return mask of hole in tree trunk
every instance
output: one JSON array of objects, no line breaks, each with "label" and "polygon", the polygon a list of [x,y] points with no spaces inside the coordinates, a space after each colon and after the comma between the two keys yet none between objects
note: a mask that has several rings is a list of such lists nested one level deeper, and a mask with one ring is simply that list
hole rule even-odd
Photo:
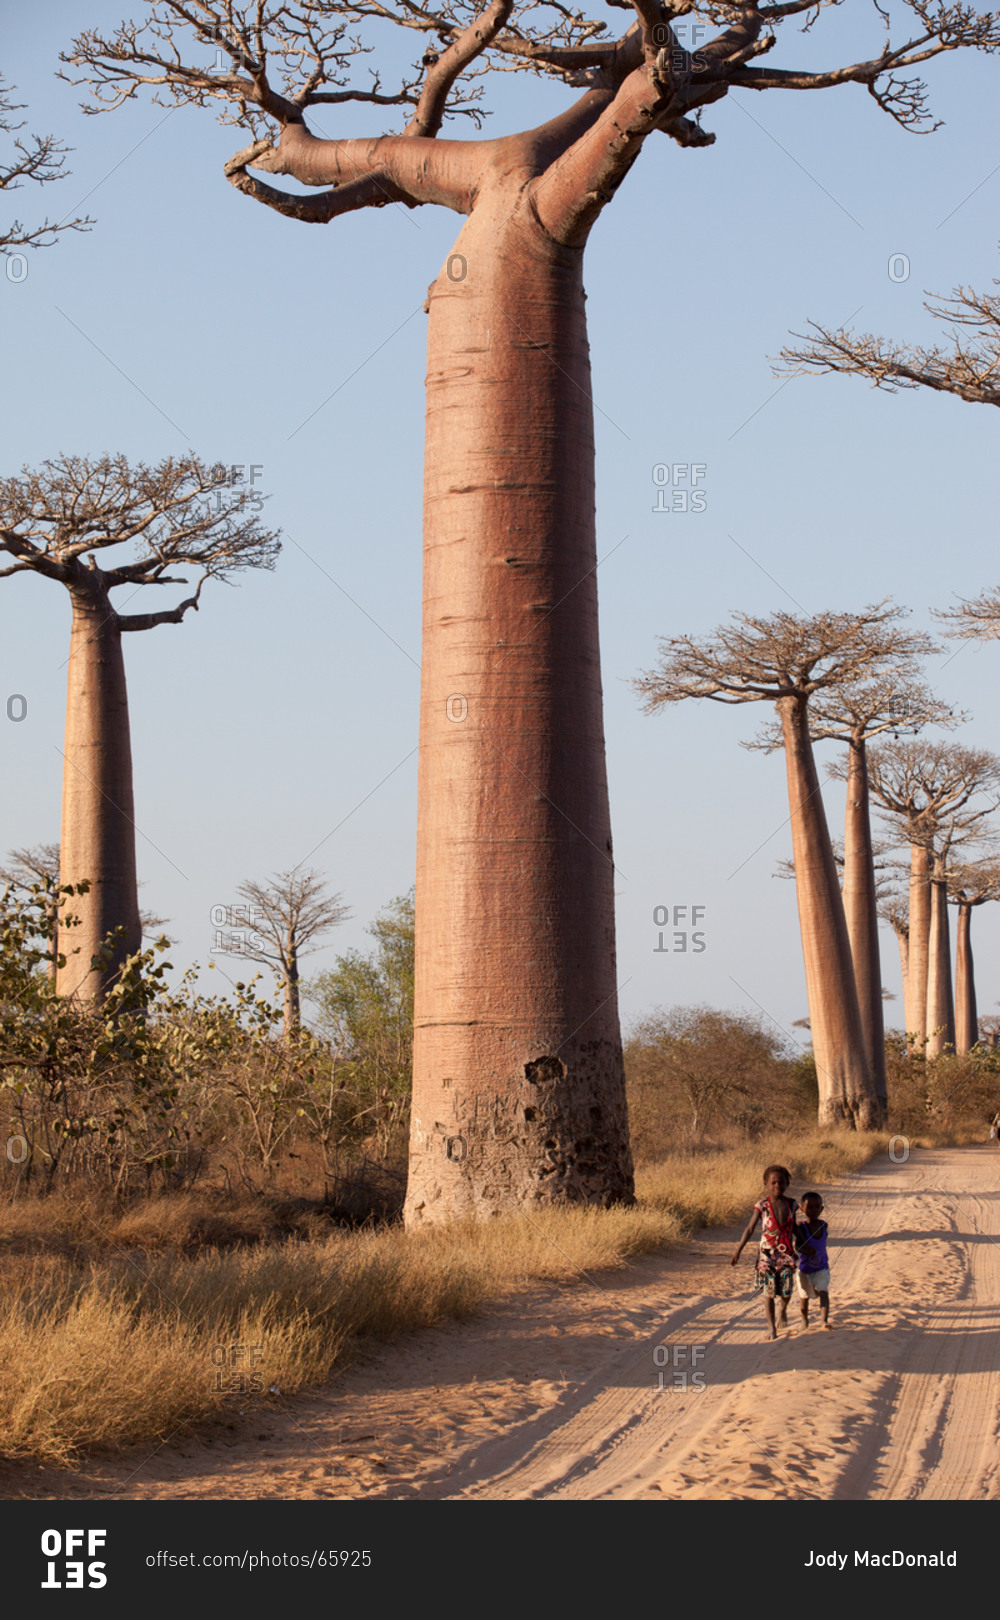
[{"label": "hole in tree trunk", "polygon": [[567,1071],[565,1063],[556,1056],[543,1056],[525,1064],[525,1076],[531,1082],[536,1084],[565,1078]]}]

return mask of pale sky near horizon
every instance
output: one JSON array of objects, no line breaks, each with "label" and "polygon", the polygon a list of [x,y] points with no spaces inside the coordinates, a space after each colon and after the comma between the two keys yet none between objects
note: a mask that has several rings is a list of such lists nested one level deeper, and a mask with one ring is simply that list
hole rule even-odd
[{"label": "pale sky near horizon", "polygon": [[[688,704],[645,718],[629,681],[655,661],[657,636],[708,632],[735,612],[849,610],[889,596],[913,610],[913,626],[934,631],[930,610],[998,583],[996,412],[922,391],[888,396],[853,378],[775,377],[769,360],[809,318],[927,344],[945,335],[922,301],[960,283],[991,291],[1000,237],[1000,61],[960,52],[924,66],[939,131],[907,135],[858,86],[813,93],[736,92],[704,113],[717,144],[696,152],[653,137],[596,228],[586,254],[597,442],[598,542],[608,760],[618,879],[618,972],[625,1025],[657,1005],[698,1002],[760,1010],[799,1043],[806,1005],[793,887],[773,875],[790,852],[783,761],[741,749],[767,710]],[[443,210],[387,208],[308,228],[256,205],[225,183],[221,165],[246,139],[195,107],[169,111],[144,96],[113,114],[82,117],[78,92],[55,77],[59,54],[85,26],[110,30],[129,9],[125,0],[56,0],[8,16],[1,67],[33,129],[71,145],[68,179],[15,193],[13,211],[26,222],[90,212],[95,227],[29,255],[22,282],[0,275],[4,355],[4,477],[66,451],[154,460],[192,448],[211,461],[258,464],[285,547],[274,574],[247,575],[234,590],[210,584],[185,624],[127,638],[142,904],[168,919],[177,967],[212,957],[213,908],[234,903],[237,883],[301,863],[321,869],[355,914],[308,963],[314,970],[351,945],[369,948],[365,925],[413,880],[420,605],[420,525],[425,295],[462,223]],[[69,599],[46,579],[0,580],[0,690],[25,696],[25,720],[0,719],[5,782],[0,850],[58,838]],[[928,671],[941,698],[972,715],[956,739],[1000,751],[995,702],[1000,648],[951,642]],[[881,49],[878,10],[855,1],[802,37],[786,28],[774,65],[834,65]],[[536,125],[570,100],[568,89],[502,74],[487,134]],[[995,1011],[1000,993],[1000,910],[984,906],[974,922],[981,1012]],[[703,951],[657,951],[661,908],[702,906]],[[703,510],[662,511],[656,468],[699,465]],[[381,113],[324,108],[323,134],[380,133]],[[894,940],[884,933],[884,984],[900,992]],[[842,788],[832,783],[825,797],[835,833],[843,816]]]}]

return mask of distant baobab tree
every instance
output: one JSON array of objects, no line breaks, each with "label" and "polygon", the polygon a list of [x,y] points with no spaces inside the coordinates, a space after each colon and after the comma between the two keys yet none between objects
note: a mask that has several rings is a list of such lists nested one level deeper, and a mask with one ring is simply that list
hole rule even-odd
[{"label": "distant baobab tree", "polygon": [[[869,778],[872,797],[911,845],[906,1023],[914,1049],[934,1058],[955,1041],[954,1013],[947,904],[947,870],[951,850],[982,835],[982,820],[996,808],[1000,787],[1000,759],[987,751],[966,748],[954,743],[918,739],[881,744],[869,753]],[[976,795],[986,794],[986,804],[969,805]]]},{"label": "distant baobab tree", "polygon": [[[148,87],[170,104],[222,105],[222,120],[240,127],[248,142],[224,166],[228,181],[249,198],[301,223],[327,223],[364,207],[440,205],[468,218],[428,294],[424,612],[418,813],[414,1086],[406,1221],[411,1224],[561,1200],[603,1204],[633,1198],[616,976],[612,844],[606,779],[597,613],[593,411],[583,285],[583,251],[591,230],[651,136],[663,133],[683,149],[710,145],[700,112],[735,89],[810,91],[857,83],[906,129],[927,125],[924,86],[908,70],[956,47],[997,51],[1000,21],[965,5],[906,0],[899,13],[913,37],[887,38],[878,17],[870,57],[821,71],[767,65],[761,60],[791,40],[793,19],[812,29],[827,0],[702,5],[695,16],[690,0],[634,0],[616,38],[603,39],[607,24],[548,0],[490,0],[479,9],[460,0],[305,0],[238,5],[226,0],[162,0],[110,35],[86,31],[64,58],[102,106],[118,106]],[[553,117],[550,97],[540,97],[538,126],[492,139],[437,139],[448,117],[477,118],[486,75],[525,72],[565,85],[571,101]],[[348,103],[405,109],[403,133],[320,139],[308,122]],[[375,48],[389,29],[384,73],[397,71],[401,28],[409,31],[420,59],[387,89],[355,46],[353,29]],[[270,182],[283,176],[311,189],[286,192]]]},{"label": "distant baobab tree", "polygon": [[238,910],[246,915],[246,927],[229,931],[224,949],[270,967],[281,985],[284,999],[283,1036],[288,1039],[297,1033],[301,1025],[299,959],[320,948],[320,939],[352,915],[340,894],[330,894],[324,878],[314,870],[295,868],[274,875],[267,884],[248,880],[238,886],[237,892],[247,904]]},{"label": "distant baobab tree", "polygon": [[[141,926],[137,894],[131,743],[122,634],[181,622],[189,609],[196,608],[206,579],[226,579],[246,568],[272,568],[279,549],[278,537],[242,510],[250,495],[236,490],[231,501],[218,501],[219,473],[191,454],[150,467],[119,455],[94,458],[64,456],[0,482],[0,551],[14,560],[0,571],[0,578],[30,571],[61,583],[69,593],[73,612],[68,670],[60,866],[62,885],[89,882],[89,891],[75,902],[74,948],[56,977],[60,993],[100,1000],[125,960],[140,948]],[[188,567],[198,576],[194,593],[174,607],[154,612],[120,613],[111,601],[117,588],[188,584],[175,570]],[[99,566],[98,555],[131,544],[132,558]]]},{"label": "distant baobab tree", "polygon": [[[24,105],[13,101],[14,88],[0,79],[0,136],[11,137],[0,160],[0,193],[9,194],[19,189],[26,180],[42,186],[65,177],[64,166],[68,149],[52,135],[23,137],[20,132],[25,128],[26,120],[18,120],[15,115],[24,109]],[[61,230],[88,230],[93,222],[87,217],[78,217],[53,224],[46,218],[41,225],[26,225],[15,219],[0,225],[0,256],[10,255],[26,247],[33,248],[50,245]],[[10,279],[16,282],[24,277],[11,274]]]},{"label": "distant baobab tree", "polygon": [[[831,687],[817,694],[810,705],[809,723],[812,742],[835,741],[846,744],[846,760],[833,763],[828,774],[846,783],[842,876],[842,896],[862,1022],[876,1091],[883,1109],[888,1107],[882,981],[878,925],[878,892],[869,800],[867,745],[874,737],[918,728],[927,723],[955,724],[953,714],[925,685],[911,676],[917,660],[937,651],[931,638],[916,631],[902,638],[883,672],[873,679]],[[768,728],[762,746],[774,746],[773,728]]]},{"label": "distant baobab tree", "polygon": [[923,654],[927,638],[900,626],[901,609],[883,602],[856,613],[826,613],[800,618],[783,612],[764,619],[742,614],[702,642],[686,636],[662,640],[660,664],[635,682],[647,713],[689,698],[708,698],[728,705],[763,701],[775,704],[786,764],[796,885],[810,1021],[820,1089],[820,1124],[846,1120],[860,1129],[878,1129],[884,1118],[884,1099],[879,1095],[862,1023],[844,907],[815,762],[810,731],[810,705],[821,693],[878,679],[893,668]]},{"label": "distant baobab tree", "polygon": [[949,900],[957,907],[955,986],[955,1051],[960,1054],[968,1052],[980,1039],[971,937],[971,921],[973,909],[983,904],[1000,900],[1000,859],[993,855],[976,861],[952,865],[948,873],[947,887]]},{"label": "distant baobab tree", "polygon": [[908,905],[906,899],[896,893],[887,892],[879,901],[878,914],[881,919],[887,922],[892,929],[896,939],[899,953],[904,1003],[904,1024],[906,1019],[906,1009],[908,1002],[909,951],[909,926]]}]

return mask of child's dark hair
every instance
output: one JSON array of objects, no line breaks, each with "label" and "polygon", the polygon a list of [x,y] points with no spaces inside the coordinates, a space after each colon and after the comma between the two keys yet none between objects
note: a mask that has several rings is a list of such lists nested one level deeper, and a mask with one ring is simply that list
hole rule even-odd
[{"label": "child's dark hair", "polygon": [[786,1185],[790,1184],[792,1178],[787,1168],[781,1165],[774,1164],[765,1168],[763,1174],[763,1181],[765,1185],[772,1174],[776,1172],[784,1178]]},{"label": "child's dark hair", "polygon": [[814,1191],[810,1191],[803,1194],[799,1202],[804,1206],[807,1202],[812,1201],[816,1202],[822,1205],[823,1201],[821,1195]]}]

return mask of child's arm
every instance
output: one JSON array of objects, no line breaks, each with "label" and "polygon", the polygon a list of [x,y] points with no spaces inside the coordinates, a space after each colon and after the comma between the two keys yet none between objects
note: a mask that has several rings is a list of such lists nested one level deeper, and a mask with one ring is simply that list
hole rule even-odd
[{"label": "child's arm", "polygon": [[738,1262],[742,1250],[751,1237],[760,1218],[760,1211],[755,1209],[752,1219],[745,1231],[737,1248],[731,1258],[731,1265],[735,1266]]}]

